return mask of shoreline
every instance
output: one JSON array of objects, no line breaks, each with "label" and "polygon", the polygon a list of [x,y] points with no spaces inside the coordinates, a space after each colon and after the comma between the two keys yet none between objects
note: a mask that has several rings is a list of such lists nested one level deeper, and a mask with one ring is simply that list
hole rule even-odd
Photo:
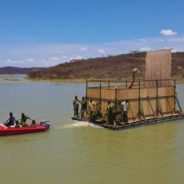
[{"label": "shoreline", "polygon": [[[37,78],[33,79],[33,78],[26,77],[25,79],[30,81],[37,82],[41,82],[41,81],[45,82],[49,82],[64,83],[86,83],[86,80],[92,80],[101,81],[99,80],[106,81],[120,81],[133,80],[130,78],[119,79],[115,78],[104,78],[98,79],[100,78],[94,79],[96,78],[84,79],[41,79]],[[182,83],[180,84],[184,84],[184,78],[178,78],[172,77],[171,80],[176,80],[176,83],[178,84]],[[142,79],[136,79],[139,80],[144,80]]]},{"label": "shoreline", "polygon": [[[19,83],[26,82],[43,82],[60,83],[71,83],[82,84],[86,83],[86,80],[94,80],[98,81],[102,80],[107,81],[120,81],[133,80],[130,78],[124,78],[120,79],[116,78],[104,78],[98,79],[100,78],[81,79],[47,79],[35,78],[31,78],[27,76],[24,74],[6,74],[1,74],[0,76],[0,81],[1,83],[12,82],[12,83],[15,82]],[[176,81],[177,84],[184,84],[184,78],[182,78],[172,77],[171,79]],[[22,78],[12,78],[11,76],[25,76]],[[136,79],[139,80],[144,80],[142,79]],[[1,76],[6,76],[5,78]],[[9,79],[8,76],[9,76],[11,77]]]}]

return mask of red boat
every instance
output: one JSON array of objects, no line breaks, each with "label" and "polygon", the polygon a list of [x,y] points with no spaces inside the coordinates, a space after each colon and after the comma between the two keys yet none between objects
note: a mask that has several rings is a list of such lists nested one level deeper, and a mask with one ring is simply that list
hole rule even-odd
[{"label": "red boat", "polygon": [[50,125],[50,123],[48,122],[41,122],[40,124],[36,124],[34,127],[30,126],[26,127],[8,127],[3,124],[0,124],[0,136],[16,135],[23,134],[32,133],[36,133],[45,131],[49,129]]}]

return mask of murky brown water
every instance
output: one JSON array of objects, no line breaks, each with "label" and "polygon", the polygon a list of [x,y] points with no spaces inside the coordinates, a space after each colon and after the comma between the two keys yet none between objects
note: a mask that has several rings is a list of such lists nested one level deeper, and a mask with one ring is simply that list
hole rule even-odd
[{"label": "murky brown water", "polygon": [[[21,112],[23,111],[36,120],[44,119],[53,121],[53,125],[49,131],[44,133],[6,137],[0,137],[0,184],[99,184],[134,184],[132,183],[141,184],[183,184],[184,180],[184,120],[175,121],[156,125],[144,126],[123,131],[115,132],[89,125],[85,123],[78,124],[70,120],[72,113],[72,97],[77,94],[79,96],[85,93],[85,86],[78,84],[65,84],[42,82],[28,82],[9,81],[0,83],[0,120],[2,123],[10,111],[14,112],[16,117],[19,118]],[[178,93],[183,107],[184,105],[183,95],[184,86],[180,85],[178,89]]]}]

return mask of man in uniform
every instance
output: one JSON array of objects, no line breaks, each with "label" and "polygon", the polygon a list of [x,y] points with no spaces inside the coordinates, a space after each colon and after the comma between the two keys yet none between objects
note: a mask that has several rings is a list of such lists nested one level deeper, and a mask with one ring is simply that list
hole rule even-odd
[{"label": "man in uniform", "polygon": [[109,124],[113,124],[114,122],[114,111],[113,113],[114,109],[114,103],[113,103],[109,101],[108,100],[107,113],[107,123]]},{"label": "man in uniform", "polygon": [[129,104],[129,100],[126,100],[122,102],[121,105],[123,109],[123,122],[126,124],[128,124],[128,110]]},{"label": "man in uniform", "polygon": [[77,100],[81,105],[81,111],[80,109],[81,118],[83,118],[86,112],[87,106],[87,102],[86,97],[82,97],[82,100],[81,101],[77,99]]},{"label": "man in uniform", "polygon": [[79,116],[79,112],[78,114],[79,108],[78,98],[76,95],[73,101],[74,115],[74,117],[78,118]]}]

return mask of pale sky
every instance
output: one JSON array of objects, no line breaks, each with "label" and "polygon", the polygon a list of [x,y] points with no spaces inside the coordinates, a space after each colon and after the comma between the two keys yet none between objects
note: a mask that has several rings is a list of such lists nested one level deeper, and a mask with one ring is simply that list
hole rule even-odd
[{"label": "pale sky", "polygon": [[173,48],[173,51],[184,51],[184,25],[182,24],[184,15],[184,1],[157,0],[153,1],[141,0],[138,1],[134,0],[95,0],[91,1],[81,0],[33,0],[29,1],[23,0],[15,0],[13,1],[7,0],[5,1],[0,1],[0,66],[18,66],[22,67],[43,66],[51,66],[74,59],[97,57],[120,54],[135,50],[139,51],[152,50],[166,48]]}]

